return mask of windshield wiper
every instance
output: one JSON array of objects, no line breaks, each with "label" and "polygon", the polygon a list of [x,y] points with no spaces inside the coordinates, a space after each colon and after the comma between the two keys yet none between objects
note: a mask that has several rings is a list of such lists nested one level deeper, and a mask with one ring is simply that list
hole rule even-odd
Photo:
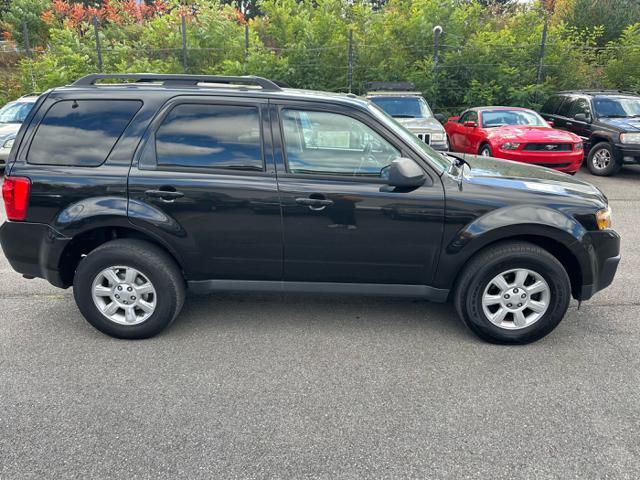
[{"label": "windshield wiper", "polygon": [[611,115],[600,115],[600,118],[628,118],[628,116],[626,115],[613,114]]},{"label": "windshield wiper", "polygon": [[393,115],[394,118],[416,118],[416,116],[410,115],[403,114],[399,115]]}]

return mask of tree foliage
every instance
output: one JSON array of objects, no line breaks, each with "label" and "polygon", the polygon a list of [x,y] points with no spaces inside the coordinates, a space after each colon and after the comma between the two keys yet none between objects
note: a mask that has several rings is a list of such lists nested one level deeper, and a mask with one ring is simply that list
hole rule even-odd
[{"label": "tree foliage", "polygon": [[[489,104],[539,105],[550,91],[567,88],[598,87],[640,88],[640,24],[607,23],[619,13],[613,6],[610,16],[602,16],[603,23],[578,20],[575,8],[583,8],[582,0],[558,0],[533,3],[467,0],[351,0],[267,0],[247,2],[213,1],[186,4],[178,0],[157,0],[139,5],[133,0],[104,0],[99,3],[73,3],[67,0],[14,0],[3,21],[16,42],[20,45],[22,22],[27,22],[34,49],[32,58],[23,58],[10,83],[25,91],[40,90],[70,82],[81,75],[97,70],[96,40],[92,20],[98,19],[104,71],[117,72],[184,72],[181,24],[185,17],[187,48],[186,71],[191,73],[260,74],[299,87],[345,92],[348,84],[349,32],[352,36],[353,72],[352,91],[363,94],[367,81],[411,80],[441,112],[456,112],[468,105]],[[537,80],[544,15],[551,15],[542,70],[542,82]],[[443,26],[437,64],[434,57],[434,26]],[[5,98],[15,93],[14,87],[1,93]],[[248,45],[245,49],[245,35],[248,29]]]}]

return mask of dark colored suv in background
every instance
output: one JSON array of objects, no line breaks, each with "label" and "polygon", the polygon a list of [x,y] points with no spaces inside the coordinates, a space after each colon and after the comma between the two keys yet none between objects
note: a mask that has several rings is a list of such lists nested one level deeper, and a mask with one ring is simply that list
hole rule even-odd
[{"label": "dark colored suv in background", "polygon": [[616,174],[624,164],[640,163],[640,95],[621,91],[595,91],[577,90],[562,92],[551,96],[541,109],[542,116],[553,123],[556,128],[568,130],[583,138],[587,157],[587,165],[591,173],[595,175],[606,176]]},{"label": "dark colored suv in background", "polygon": [[1,246],[13,268],[27,277],[41,277],[61,288],[72,286],[78,307],[89,322],[104,333],[121,338],[146,338],[166,328],[180,312],[187,290],[293,291],[414,296],[440,302],[452,299],[461,318],[480,337],[497,343],[526,343],[547,335],[564,317],[571,296],[584,301],[611,283],[619,260],[619,236],[611,229],[608,199],[593,186],[548,169],[487,158],[437,153],[369,101],[354,96],[286,89],[264,78],[166,75],[97,75],[86,76],[72,85],[48,91],[40,97],[19,132],[10,156],[2,192],[8,219],[0,229]]}]

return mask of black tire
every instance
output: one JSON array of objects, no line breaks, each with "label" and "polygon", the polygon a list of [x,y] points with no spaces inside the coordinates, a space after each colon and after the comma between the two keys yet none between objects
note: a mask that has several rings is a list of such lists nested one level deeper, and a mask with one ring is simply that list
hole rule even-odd
[{"label": "black tire", "polygon": [[484,156],[493,157],[492,149],[491,148],[489,144],[482,144],[480,148],[478,153],[480,156]]},{"label": "black tire", "polygon": [[[139,239],[118,239],[106,243],[92,251],[80,262],[74,277],[74,295],[78,308],[89,323],[102,332],[113,337],[125,339],[142,339],[151,337],[159,333],[170,325],[180,312],[185,298],[185,282],[180,270],[173,258],[154,244]],[[98,308],[92,297],[92,285],[97,275],[105,269],[114,266],[132,267],[144,275],[162,295],[157,295],[155,311],[141,323],[133,325],[123,325],[106,318]]]},{"label": "black tire", "polygon": [[[506,242],[497,244],[479,252],[470,261],[460,276],[455,289],[453,301],[458,314],[464,322],[477,336],[490,343],[507,344],[525,344],[533,342],[549,334],[563,318],[568,308],[571,295],[571,287],[569,278],[563,266],[555,257],[545,250],[533,244],[525,242]],[[528,269],[536,272],[547,282],[550,292],[550,298],[547,310],[535,323],[517,330],[509,330],[493,324],[484,313],[482,306],[482,297],[486,288],[494,278],[501,273],[516,268]]]},{"label": "black tire", "polygon": [[[590,149],[587,161],[587,166],[591,174],[598,176],[607,176],[616,175],[622,167],[620,160],[616,158],[612,147],[609,142],[604,141],[596,144]],[[603,163],[598,161],[600,155],[609,156],[609,164],[604,167],[600,166]]]}]

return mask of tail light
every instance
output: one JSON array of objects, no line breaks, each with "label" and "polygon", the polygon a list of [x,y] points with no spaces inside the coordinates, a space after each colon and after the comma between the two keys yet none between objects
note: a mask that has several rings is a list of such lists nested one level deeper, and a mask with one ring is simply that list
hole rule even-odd
[{"label": "tail light", "polygon": [[29,200],[30,188],[31,183],[29,178],[7,176],[4,180],[2,191],[5,208],[8,220],[15,221],[22,221],[26,219],[27,208]]}]

